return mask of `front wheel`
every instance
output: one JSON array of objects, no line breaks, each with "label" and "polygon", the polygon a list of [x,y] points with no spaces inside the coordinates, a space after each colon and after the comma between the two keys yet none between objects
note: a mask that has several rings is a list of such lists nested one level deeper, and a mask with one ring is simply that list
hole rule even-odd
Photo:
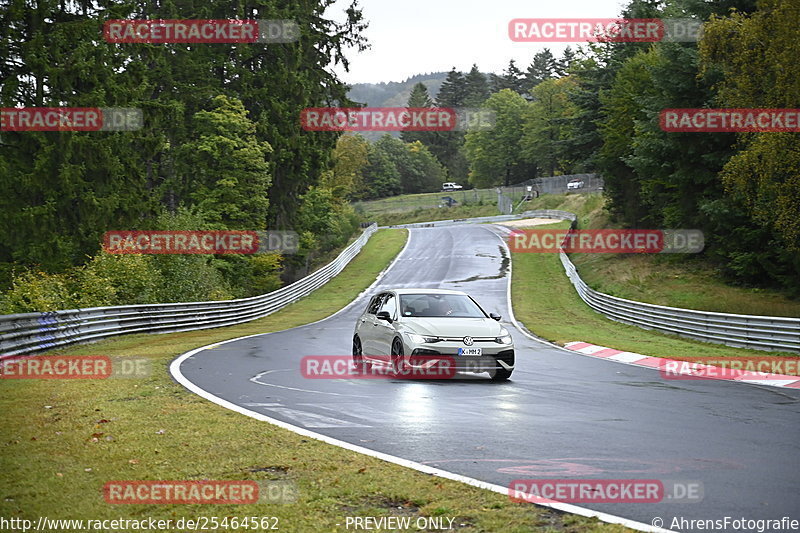
[{"label": "front wheel", "polygon": [[490,377],[492,381],[505,381],[509,379],[513,371],[514,370],[507,370],[501,367],[494,369],[494,371],[489,373]]},{"label": "front wheel", "polygon": [[391,353],[391,368],[394,375],[402,375],[405,371],[407,367],[404,356],[404,351],[402,343],[399,339],[395,339],[392,344]]}]

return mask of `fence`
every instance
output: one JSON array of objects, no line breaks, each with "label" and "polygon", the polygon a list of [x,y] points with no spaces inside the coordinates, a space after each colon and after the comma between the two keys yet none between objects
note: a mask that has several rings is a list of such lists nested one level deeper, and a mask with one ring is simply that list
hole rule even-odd
[{"label": "fence", "polygon": [[[498,191],[512,202],[515,208],[529,194],[534,197],[544,194],[562,194],[568,191],[567,184],[571,179],[580,179],[585,185],[581,188],[573,191],[582,193],[599,192],[603,187],[603,178],[596,174],[575,174],[533,179],[506,187],[483,189],[475,189],[423,194],[405,195],[375,200],[361,201],[353,203],[354,208],[368,216],[373,216],[382,214],[407,212],[417,209],[428,209],[440,207],[446,207],[443,197],[450,197],[459,205],[489,204],[494,206],[498,201]],[[529,193],[527,189],[529,185],[532,189]]]},{"label": "fence", "polygon": [[272,313],[309,294],[342,271],[349,262],[355,257],[377,228],[373,223],[333,261],[305,278],[267,294],[249,298],[221,301],[117,306],[7,315],[0,316],[0,357],[34,353],[74,343],[94,341],[118,335],[136,333],[161,333],[187,331],[228,326],[248,322]]}]

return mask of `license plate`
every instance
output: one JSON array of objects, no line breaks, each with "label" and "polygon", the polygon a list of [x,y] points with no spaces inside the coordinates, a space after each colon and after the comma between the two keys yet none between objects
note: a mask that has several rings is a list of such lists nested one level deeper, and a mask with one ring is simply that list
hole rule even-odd
[{"label": "license plate", "polygon": [[482,356],[482,348],[458,348],[458,355],[463,356]]}]

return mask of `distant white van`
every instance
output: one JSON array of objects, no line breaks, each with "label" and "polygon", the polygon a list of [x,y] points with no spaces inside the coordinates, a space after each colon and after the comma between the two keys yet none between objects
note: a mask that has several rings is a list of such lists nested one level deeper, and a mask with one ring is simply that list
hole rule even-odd
[{"label": "distant white van", "polygon": [[442,192],[446,192],[455,191],[463,189],[463,186],[453,182],[447,182],[442,184]]}]

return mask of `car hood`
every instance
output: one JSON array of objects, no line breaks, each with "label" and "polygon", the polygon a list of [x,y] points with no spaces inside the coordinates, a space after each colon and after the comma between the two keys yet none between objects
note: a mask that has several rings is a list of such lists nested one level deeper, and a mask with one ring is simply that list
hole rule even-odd
[{"label": "car hood", "polygon": [[461,337],[465,336],[480,337],[499,337],[502,326],[495,320],[488,318],[461,318],[439,317],[402,317],[402,324],[417,334],[450,337]]}]

